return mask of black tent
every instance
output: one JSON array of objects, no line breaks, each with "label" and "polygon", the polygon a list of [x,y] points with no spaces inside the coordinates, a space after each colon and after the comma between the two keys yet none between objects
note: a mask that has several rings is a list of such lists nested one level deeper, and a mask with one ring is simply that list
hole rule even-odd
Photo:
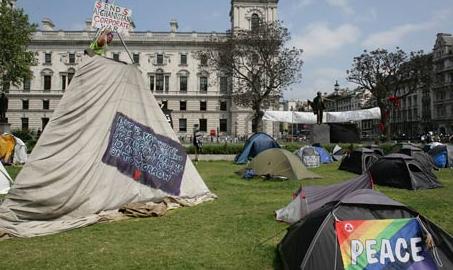
[{"label": "black tent", "polygon": [[398,153],[410,156],[412,157],[421,163],[424,167],[429,168],[437,168],[431,156],[422,149],[415,145],[406,143],[407,144],[398,144],[393,148],[392,153]]},{"label": "black tent", "polygon": [[389,186],[399,188],[414,189],[437,188],[443,186],[437,181],[437,177],[432,172],[430,167],[425,167],[421,162],[410,156],[402,154],[391,154],[381,158],[371,166],[370,171],[373,180],[375,184]]},{"label": "black tent", "polygon": [[[400,203],[389,198],[383,194],[369,189],[362,189],[351,193],[338,202],[331,202],[316,210],[288,228],[288,232],[278,246],[278,251],[284,269],[298,269],[311,270],[330,269],[334,270],[353,269],[437,269],[436,265],[443,265],[443,269],[453,269],[453,240],[450,235],[424,217]],[[376,241],[375,245],[362,245],[359,239],[365,235],[358,234],[362,228],[365,233],[374,232],[367,235],[367,241]],[[399,231],[395,229],[396,225],[404,222],[414,228],[412,236],[403,231],[406,227],[399,227]],[[360,256],[353,260],[347,254],[348,250],[357,252],[361,251]],[[341,239],[343,229],[356,237],[347,239]],[[433,243],[428,245],[426,240],[432,238]],[[358,249],[353,249],[353,241]],[[350,244],[351,249],[345,249]],[[385,223],[390,226],[384,227]]]},{"label": "black tent", "polygon": [[365,148],[373,150],[374,153],[380,156],[384,156],[384,152],[382,148],[381,149],[378,145],[372,144],[371,145],[367,145]]},{"label": "black tent", "polygon": [[340,170],[344,170],[352,172],[357,174],[361,174],[365,172],[371,165],[379,159],[379,157],[373,150],[365,148],[359,148],[361,149],[356,149],[351,152],[344,157],[339,167]]}]

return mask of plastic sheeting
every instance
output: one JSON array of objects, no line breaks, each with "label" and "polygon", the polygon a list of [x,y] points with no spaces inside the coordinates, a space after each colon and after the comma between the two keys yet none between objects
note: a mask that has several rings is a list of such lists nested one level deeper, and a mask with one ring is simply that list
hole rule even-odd
[{"label": "plastic sheeting", "polygon": [[[352,121],[358,121],[370,119],[380,119],[381,115],[379,107],[375,107],[368,109],[351,111],[337,112],[324,112],[323,117],[323,123],[342,123]],[[282,122],[290,123],[311,124],[316,124],[317,122],[316,115],[312,112],[306,112],[284,111],[266,111],[263,117],[263,120]]]}]

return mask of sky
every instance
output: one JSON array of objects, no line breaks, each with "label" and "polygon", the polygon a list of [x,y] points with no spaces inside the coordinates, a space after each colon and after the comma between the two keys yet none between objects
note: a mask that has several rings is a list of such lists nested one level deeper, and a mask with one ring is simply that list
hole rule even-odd
[{"label": "sky", "polygon": [[[300,84],[295,84],[284,91],[284,99],[312,99],[317,91],[331,92],[337,80],[341,87],[355,88],[354,84],[346,81],[346,70],[350,68],[354,57],[360,55],[365,49],[370,50],[381,48],[393,50],[398,46],[407,52],[422,50],[428,53],[432,51],[437,33],[453,33],[453,0],[280,0],[278,6],[278,17],[289,30],[291,37],[290,45],[304,50],[302,57],[304,64],[302,70],[302,80]],[[171,19],[177,19],[180,32],[224,32],[230,28],[230,0],[117,0],[115,4],[132,9],[137,31],[170,31],[169,23]],[[82,30],[86,19],[91,17],[95,0],[17,0],[17,6],[23,8],[30,18],[30,22],[39,23],[46,16],[53,21],[57,29],[70,30]]]}]

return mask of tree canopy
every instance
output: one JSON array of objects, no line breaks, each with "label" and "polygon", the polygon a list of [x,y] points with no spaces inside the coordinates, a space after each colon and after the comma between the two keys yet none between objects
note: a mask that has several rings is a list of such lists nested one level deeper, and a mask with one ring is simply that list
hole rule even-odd
[{"label": "tree canopy", "polygon": [[365,50],[361,55],[354,58],[352,68],[347,71],[347,80],[356,84],[363,89],[368,89],[376,99],[378,105],[381,110],[381,129],[388,139],[390,131],[388,124],[388,119],[390,111],[398,106],[400,99],[414,92],[420,87],[428,87],[431,82],[431,78],[432,66],[431,62],[432,57],[423,53],[423,51],[411,52],[408,54],[400,48],[396,48],[394,52],[390,52],[385,49],[379,49],[369,52]]},{"label": "tree canopy", "polygon": [[2,1],[0,4],[0,59],[0,86],[3,86],[3,90],[8,87],[10,83],[17,85],[25,79],[29,79],[31,76],[29,67],[34,63],[34,56],[32,52],[28,51],[27,47],[31,40],[32,34],[36,27],[35,25],[29,23],[28,17],[22,9],[15,9],[10,7],[7,3],[7,1]]},{"label": "tree canopy", "polygon": [[207,58],[208,66],[219,74],[230,78],[231,95],[235,104],[252,109],[254,113],[252,129],[255,132],[261,129],[262,111],[263,107],[278,101],[282,94],[282,90],[301,79],[301,68],[303,63],[301,59],[302,49],[285,47],[290,39],[289,31],[279,21],[272,23],[259,22],[259,25],[254,27],[254,31],[244,30],[234,30],[225,37],[211,36],[208,48],[198,53],[203,57]]}]

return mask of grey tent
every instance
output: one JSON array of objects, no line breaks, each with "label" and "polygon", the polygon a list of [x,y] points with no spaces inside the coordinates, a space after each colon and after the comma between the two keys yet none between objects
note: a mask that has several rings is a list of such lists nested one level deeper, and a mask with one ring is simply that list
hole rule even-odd
[{"label": "grey tent", "polygon": [[320,154],[317,152],[315,147],[311,146],[304,146],[297,150],[295,154],[298,156],[306,167],[309,168],[319,167],[320,165]]},{"label": "grey tent", "polygon": [[295,194],[294,198],[287,206],[276,211],[276,220],[292,223],[296,222],[311,212],[322,207],[325,204],[332,201],[338,201],[352,192],[361,189],[371,189],[373,186],[372,182],[368,174],[364,174],[347,181],[336,184],[324,186],[313,186],[301,187]]},{"label": "grey tent", "polygon": [[367,171],[371,165],[379,159],[379,157],[373,150],[366,148],[359,148],[361,149],[356,149],[347,154],[342,160],[339,167],[340,170],[344,170],[358,174],[361,174]]},{"label": "grey tent", "polygon": [[318,178],[322,178],[322,177],[310,171],[306,168],[298,157],[294,154],[285,149],[279,148],[272,148],[264,151],[258,154],[250,163],[248,167],[252,169],[256,172],[256,175],[274,177],[279,176],[294,180]]},{"label": "grey tent", "polygon": [[117,209],[131,203],[157,203],[168,200],[189,206],[213,199],[215,195],[211,193],[184,150],[175,134],[150,91],[146,90],[141,73],[136,65],[129,65],[101,57],[85,58],[36,145],[26,164],[20,173],[6,198],[0,207],[0,231],[3,236],[29,237],[50,234],[85,226],[101,221],[106,216],[104,211]]},{"label": "grey tent", "polygon": [[410,156],[402,154],[390,154],[381,158],[370,167],[370,172],[374,183],[378,185],[384,185],[398,188],[415,189],[437,188],[443,186],[437,181],[437,177],[432,172],[431,167],[425,167],[422,163]]},{"label": "grey tent", "polygon": [[[298,222],[289,227],[287,233],[278,246],[279,253],[283,269],[313,270],[330,269],[334,270],[353,269],[453,269],[453,239],[449,234],[423,216],[399,202],[393,200],[381,193],[368,189],[362,189],[350,193],[338,202],[331,202],[312,212]],[[370,245],[365,248],[364,241],[369,241]],[[350,238],[340,237],[344,235],[352,235]],[[389,253],[396,250],[397,254]],[[427,239],[433,239],[432,244]]]}]

